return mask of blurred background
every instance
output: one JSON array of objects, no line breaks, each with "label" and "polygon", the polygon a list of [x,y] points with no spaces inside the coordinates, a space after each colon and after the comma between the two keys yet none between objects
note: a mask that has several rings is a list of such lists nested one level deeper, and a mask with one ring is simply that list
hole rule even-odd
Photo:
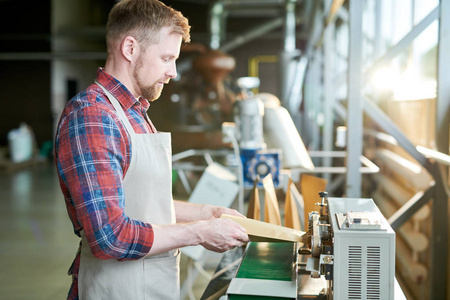
[{"label": "blurred background", "polygon": [[[450,85],[450,2],[443,0],[218,0],[168,0],[162,2],[182,12],[191,23],[191,43],[182,46],[177,66],[178,76],[166,86],[160,99],[152,104],[148,114],[159,131],[172,131],[173,154],[192,149],[212,151],[231,148],[229,141],[223,140],[222,123],[235,121],[235,105],[244,92],[250,95],[267,94],[274,95],[288,112],[315,167],[311,172],[329,181],[327,189],[332,196],[373,197],[397,233],[397,277],[409,299],[449,299],[448,220]],[[2,208],[0,215],[0,299],[60,299],[65,297],[71,279],[65,274],[78,244],[66,214],[53,164],[52,152],[54,132],[65,102],[94,81],[97,67],[102,67],[106,58],[105,27],[108,13],[116,0],[51,0],[29,1],[0,0],[0,199]],[[174,188],[180,198],[188,197],[184,187]],[[257,78],[256,82],[244,84],[237,79],[246,77]]]}]

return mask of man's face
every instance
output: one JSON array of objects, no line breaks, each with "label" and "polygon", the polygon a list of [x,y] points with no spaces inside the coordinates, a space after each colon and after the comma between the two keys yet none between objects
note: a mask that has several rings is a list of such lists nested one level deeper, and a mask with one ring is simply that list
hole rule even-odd
[{"label": "man's face", "polygon": [[180,48],[182,39],[181,35],[173,33],[171,35],[171,29],[168,27],[164,27],[160,32],[160,36],[159,40],[156,44],[152,44],[145,49],[141,49],[134,71],[134,75],[136,90],[140,95],[150,101],[158,99],[161,94],[164,84],[167,84],[171,78],[175,78],[177,74],[176,71],[176,60],[179,56]]}]

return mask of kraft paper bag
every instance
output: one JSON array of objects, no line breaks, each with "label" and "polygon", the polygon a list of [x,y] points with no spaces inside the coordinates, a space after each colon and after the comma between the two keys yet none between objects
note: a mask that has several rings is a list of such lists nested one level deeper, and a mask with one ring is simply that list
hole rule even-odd
[{"label": "kraft paper bag", "polygon": [[245,228],[249,237],[251,241],[258,242],[271,242],[282,241],[299,242],[303,242],[303,237],[305,234],[305,232],[277,225],[271,224],[261,221],[254,220],[250,219],[226,214],[222,214],[220,218],[228,218],[238,223]]},{"label": "kraft paper bag", "polygon": [[297,205],[296,205],[294,197],[292,195],[292,189],[296,189],[296,188],[291,178],[289,178],[289,180],[286,192],[285,203],[285,211],[284,226],[290,228],[294,229],[299,230],[301,229],[300,222]]},{"label": "kraft paper bag", "polygon": [[256,220],[260,220],[260,203],[259,194],[258,190],[257,185],[259,179],[258,177],[255,181],[249,203],[249,205],[247,213],[247,218],[248,218]]},{"label": "kraft paper bag", "polygon": [[265,208],[264,206],[265,217],[264,221],[271,224],[280,225],[281,227],[281,220],[278,202],[271,174],[269,173],[263,180],[263,184],[265,192]]},{"label": "kraft paper bag", "polygon": [[310,175],[302,174],[300,181],[301,193],[303,197],[304,203],[304,207],[305,227],[303,228],[308,228],[308,222],[309,224],[308,216],[311,211],[318,211],[319,207],[314,204],[320,201],[319,191],[326,191],[327,180],[322,178],[317,177]]}]

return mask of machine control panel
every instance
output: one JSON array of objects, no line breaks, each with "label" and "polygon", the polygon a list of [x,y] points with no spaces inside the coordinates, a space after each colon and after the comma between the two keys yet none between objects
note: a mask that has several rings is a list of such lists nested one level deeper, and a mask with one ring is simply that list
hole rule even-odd
[{"label": "machine control panel", "polygon": [[383,220],[381,215],[377,212],[362,211],[358,212],[353,211],[344,213],[338,212],[336,214],[336,220],[340,230],[386,230],[383,225]]}]

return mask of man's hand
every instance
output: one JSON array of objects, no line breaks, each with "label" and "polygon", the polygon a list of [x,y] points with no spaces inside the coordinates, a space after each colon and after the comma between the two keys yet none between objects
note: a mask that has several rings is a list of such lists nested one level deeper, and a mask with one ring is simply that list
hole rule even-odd
[{"label": "man's hand", "polygon": [[[209,250],[217,252],[224,252],[243,245],[249,241],[249,238],[245,229],[238,223],[228,219],[213,218],[209,220],[201,222],[198,225],[200,226],[199,235],[201,239],[200,245]],[[240,217],[240,214],[236,212]]]},{"label": "man's hand", "polygon": [[237,211],[238,210],[223,207],[219,207],[213,206],[211,208],[210,218],[220,218],[222,214],[227,214],[245,218],[246,217]]},{"label": "man's hand", "polygon": [[227,214],[245,218],[244,216],[234,209],[209,205],[197,204],[181,201],[174,201],[177,224],[167,225],[152,225],[154,236],[154,241],[151,249],[148,255],[153,255],[174,249],[187,246],[200,245],[209,250],[217,252],[224,252],[243,245],[250,240],[244,228],[236,222],[229,219],[220,219],[221,214]]},{"label": "man's hand", "polygon": [[153,225],[154,239],[152,247],[148,255],[150,256],[178,248],[188,246],[200,245],[209,250],[217,252],[224,252],[243,245],[249,241],[246,229],[236,222],[230,219],[222,218],[212,218],[212,219],[186,223],[167,225]]},{"label": "man's hand", "polygon": [[228,214],[237,216],[241,217],[245,217],[237,211],[233,209],[222,207],[215,206],[211,205],[190,203],[185,201],[174,201],[174,205],[176,214],[177,223],[181,223],[218,218],[223,214]]}]

